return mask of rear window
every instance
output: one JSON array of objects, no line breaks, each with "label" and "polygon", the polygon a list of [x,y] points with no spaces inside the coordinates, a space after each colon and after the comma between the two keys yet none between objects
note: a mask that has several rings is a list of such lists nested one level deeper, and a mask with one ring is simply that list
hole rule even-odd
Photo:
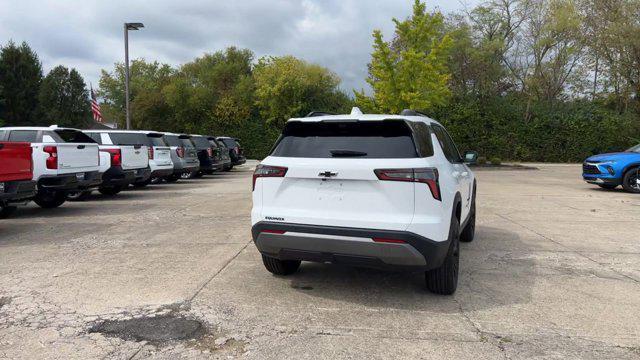
[{"label": "rear window", "polygon": [[195,147],[191,139],[189,138],[180,138],[181,146],[187,147],[189,148],[193,148]]},{"label": "rear window", "polygon": [[53,131],[64,143],[95,143],[97,142],[87,135],[79,131],[73,130],[55,130]]},{"label": "rear window", "polygon": [[168,146],[167,142],[166,142],[161,134],[151,133],[147,135],[149,142],[150,140],[150,145],[158,147],[163,147]]},{"label": "rear window", "polygon": [[204,137],[198,136],[194,136],[196,137],[192,137],[191,139],[198,149],[205,149],[210,147],[209,141]]},{"label": "rear window", "polygon": [[392,120],[390,121],[321,122],[290,122],[286,125],[280,140],[276,145],[271,155],[279,157],[332,158],[414,158],[418,157],[409,126],[404,121]]},{"label": "rear window", "polygon": [[151,144],[151,143],[146,134],[140,133],[110,133],[109,135],[114,145],[142,145],[147,146]]},{"label": "rear window", "polygon": [[233,148],[239,146],[235,140],[230,138],[224,138],[220,140],[229,148]]},{"label": "rear window", "polygon": [[166,143],[170,146],[174,146],[178,147],[182,146],[182,144],[178,136],[176,135],[166,135],[163,137]]},{"label": "rear window", "polygon": [[208,141],[211,147],[215,148],[219,148],[220,147],[218,143],[215,139],[212,138],[208,138]]}]

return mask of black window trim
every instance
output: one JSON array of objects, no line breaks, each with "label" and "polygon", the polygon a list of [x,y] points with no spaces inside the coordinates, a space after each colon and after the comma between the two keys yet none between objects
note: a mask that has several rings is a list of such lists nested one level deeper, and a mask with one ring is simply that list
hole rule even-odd
[{"label": "black window trim", "polygon": [[[452,137],[448,132],[445,127],[441,125],[436,123],[432,123],[430,127],[439,128],[443,131],[445,135],[449,137],[453,146],[453,150],[455,150],[458,159],[456,160],[449,159],[446,155],[446,150],[442,149],[445,154],[445,156],[450,163],[455,164],[460,164],[464,163],[464,160],[460,154],[460,152]],[[434,130],[434,134],[435,134],[437,138],[437,135]]]}]

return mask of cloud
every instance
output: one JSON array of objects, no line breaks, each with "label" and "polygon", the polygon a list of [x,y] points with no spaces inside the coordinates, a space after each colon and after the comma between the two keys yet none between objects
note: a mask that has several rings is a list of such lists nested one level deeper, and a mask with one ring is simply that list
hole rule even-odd
[{"label": "cloud", "polygon": [[[146,27],[140,31],[130,33],[130,58],[142,58],[179,65],[205,53],[220,50],[232,45],[253,50],[257,57],[268,55],[293,55],[330,68],[343,79],[342,87],[346,90],[366,88],[367,65],[371,50],[371,34],[374,29],[381,29],[386,36],[391,36],[393,31],[392,17],[404,18],[410,14],[412,0],[241,0],[234,1],[210,0],[98,1],[82,0],[22,0],[0,2],[0,44],[12,39],[17,42],[27,41],[39,55],[46,70],[60,64],[78,69],[88,81],[96,85],[101,69],[111,69],[114,63],[123,60],[123,23],[142,21]],[[459,10],[463,6],[444,0],[428,1],[430,7],[440,6],[443,11]]]}]

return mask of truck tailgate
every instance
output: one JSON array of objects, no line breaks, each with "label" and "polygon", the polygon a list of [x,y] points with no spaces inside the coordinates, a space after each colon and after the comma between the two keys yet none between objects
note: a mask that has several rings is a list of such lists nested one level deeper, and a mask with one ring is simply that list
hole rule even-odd
[{"label": "truck tailgate", "polygon": [[122,167],[124,170],[145,168],[148,166],[149,160],[148,148],[145,146],[134,145],[130,146],[121,146],[122,158]]},{"label": "truck tailgate", "polygon": [[97,171],[99,164],[99,152],[97,144],[60,143],[56,144],[58,160],[58,167],[61,172],[66,172]]},{"label": "truck tailgate", "polygon": [[33,177],[32,170],[32,149],[30,143],[10,142],[0,142],[0,182],[23,180],[29,180]]}]

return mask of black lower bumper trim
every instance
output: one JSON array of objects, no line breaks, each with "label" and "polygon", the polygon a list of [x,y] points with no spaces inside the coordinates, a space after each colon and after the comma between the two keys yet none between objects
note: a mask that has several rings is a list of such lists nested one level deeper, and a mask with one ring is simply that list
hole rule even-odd
[{"label": "black lower bumper trim", "polygon": [[0,191],[0,203],[4,203],[19,202],[30,199],[34,197],[37,191],[36,182],[29,180],[24,181],[18,181],[4,182],[4,191]]},{"label": "black lower bumper trim", "polygon": [[[448,252],[450,241],[435,241],[411,232],[401,231],[356,228],[312,225],[270,222],[265,221],[256,223],[252,228],[252,237],[255,242],[264,230],[293,232],[297,233],[344,236],[364,238],[380,238],[401,240],[410,245],[424,257],[427,267],[419,267],[419,270],[426,270],[440,267]],[[298,260],[325,262],[331,262],[378,268],[409,269],[402,267],[381,265],[379,260],[374,258],[366,258],[344,254],[338,254],[300,251],[296,249],[284,249],[278,254],[266,254],[278,258],[296,259],[295,254],[299,255]],[[415,270],[418,268],[410,267]]]},{"label": "black lower bumper trim", "polygon": [[43,176],[38,181],[38,189],[42,190],[61,191],[85,190],[97,187],[102,183],[102,177],[98,171],[92,172],[76,173],[51,176]]},{"label": "black lower bumper trim", "polygon": [[101,186],[106,187],[121,186],[125,186],[129,185],[134,182],[136,178],[136,174],[135,170],[124,170],[119,166],[113,166],[103,174]]}]

